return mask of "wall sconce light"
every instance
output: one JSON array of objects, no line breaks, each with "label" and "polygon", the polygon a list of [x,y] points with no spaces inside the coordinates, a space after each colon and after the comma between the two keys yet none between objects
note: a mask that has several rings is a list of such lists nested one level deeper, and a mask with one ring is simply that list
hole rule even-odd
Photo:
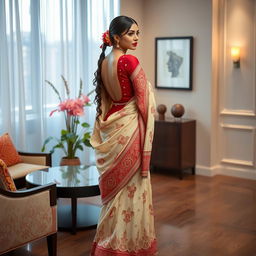
[{"label": "wall sconce light", "polygon": [[233,61],[233,66],[236,68],[240,68],[240,48],[238,47],[231,47],[231,57]]}]

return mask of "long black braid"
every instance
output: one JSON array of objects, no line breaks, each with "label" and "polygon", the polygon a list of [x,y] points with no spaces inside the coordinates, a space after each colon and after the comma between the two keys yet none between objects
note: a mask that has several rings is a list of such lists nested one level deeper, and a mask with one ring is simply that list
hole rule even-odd
[{"label": "long black braid", "polygon": [[95,77],[93,81],[94,86],[96,87],[95,90],[96,95],[94,101],[96,104],[96,111],[97,113],[96,117],[97,121],[102,112],[101,107],[101,88],[103,87],[103,83],[101,75],[102,65],[102,63],[105,57],[105,52],[107,45],[105,44],[103,44],[102,48],[102,52],[100,55],[98,62],[98,69],[95,71],[94,76]]}]

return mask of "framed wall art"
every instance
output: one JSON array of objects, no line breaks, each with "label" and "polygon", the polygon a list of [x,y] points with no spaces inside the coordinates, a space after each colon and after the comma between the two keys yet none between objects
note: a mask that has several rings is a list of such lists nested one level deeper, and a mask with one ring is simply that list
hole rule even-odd
[{"label": "framed wall art", "polygon": [[163,89],[190,90],[192,90],[192,81],[193,59],[193,37],[189,36],[187,37],[159,37],[155,38],[155,84],[156,88]]}]

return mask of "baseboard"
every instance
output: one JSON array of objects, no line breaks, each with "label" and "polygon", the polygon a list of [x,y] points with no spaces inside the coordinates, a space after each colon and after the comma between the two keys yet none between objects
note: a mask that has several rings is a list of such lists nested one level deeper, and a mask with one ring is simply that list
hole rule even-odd
[{"label": "baseboard", "polygon": [[239,177],[242,178],[256,180],[256,169],[250,168],[243,168],[227,166],[222,165],[221,169],[219,174],[229,176]]},{"label": "baseboard", "polygon": [[196,174],[199,175],[208,176],[212,177],[216,175],[222,175],[236,177],[248,179],[256,180],[256,169],[250,168],[244,168],[234,167],[223,165],[218,165],[210,167],[198,165],[196,167]]},{"label": "baseboard", "polygon": [[217,175],[219,170],[219,166],[217,166],[209,167],[200,165],[196,165],[196,174],[198,175],[209,176],[211,177]]}]

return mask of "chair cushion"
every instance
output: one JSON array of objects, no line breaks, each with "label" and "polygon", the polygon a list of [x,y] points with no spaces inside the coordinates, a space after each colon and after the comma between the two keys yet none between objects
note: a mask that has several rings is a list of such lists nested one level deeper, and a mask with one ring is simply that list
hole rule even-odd
[{"label": "chair cushion", "polygon": [[0,137],[0,159],[2,159],[8,167],[18,163],[22,162],[22,161],[11,139],[11,138],[8,133],[6,133],[1,136]]},{"label": "chair cushion", "polygon": [[10,175],[10,174],[4,161],[0,159],[0,187],[5,190],[14,191],[16,191],[16,187],[12,178]]},{"label": "chair cushion", "polygon": [[9,170],[9,172],[12,178],[15,179],[26,176],[28,174],[36,170],[48,168],[49,166],[40,165],[32,164],[22,163],[18,163],[20,164],[17,164],[8,168]]}]

